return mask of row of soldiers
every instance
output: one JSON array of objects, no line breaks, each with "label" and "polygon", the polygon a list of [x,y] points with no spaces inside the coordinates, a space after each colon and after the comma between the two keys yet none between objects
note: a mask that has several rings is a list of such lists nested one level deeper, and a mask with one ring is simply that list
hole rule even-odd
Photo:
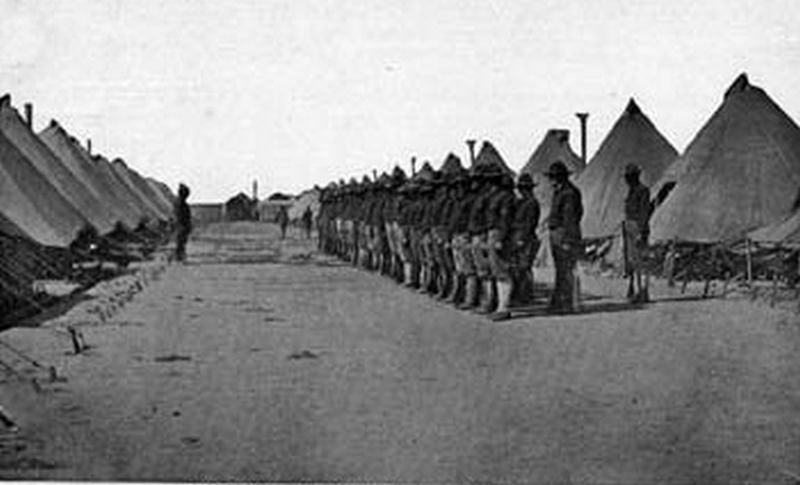
[{"label": "row of soldiers", "polygon": [[[365,177],[362,182],[331,184],[322,192],[320,212],[317,220],[320,250],[360,266],[394,278],[401,283],[466,309],[489,314],[493,320],[508,319],[512,307],[532,304],[533,294],[532,264],[540,246],[536,231],[540,218],[540,205],[533,193],[534,182],[529,175],[523,174],[517,180],[499,164],[485,163],[464,169],[457,156],[450,154],[438,172],[427,163],[409,179],[399,167],[373,181]],[[581,251],[580,221],[583,211],[579,190],[569,181],[570,173],[562,162],[556,161],[546,173],[554,187],[551,211],[547,218],[552,253],[556,271],[555,287],[550,300],[550,311],[569,312],[575,310],[576,298],[575,265]]]}]

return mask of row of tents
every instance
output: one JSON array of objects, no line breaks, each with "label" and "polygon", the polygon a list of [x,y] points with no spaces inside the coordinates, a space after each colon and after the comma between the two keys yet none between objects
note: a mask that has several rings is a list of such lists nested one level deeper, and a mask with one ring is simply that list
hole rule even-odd
[{"label": "row of tents", "polygon": [[0,315],[36,299],[32,287],[33,280],[48,278],[70,278],[78,262],[90,260],[127,260],[164,237],[168,232],[175,197],[169,187],[157,180],[142,175],[118,158],[110,160],[99,154],[91,153],[90,143],[85,147],[56,121],[51,121],[47,128],[37,134],[32,128],[32,111],[27,108],[25,118],[12,105],[10,94],[0,98],[0,257]]},{"label": "row of tents", "polygon": [[[642,169],[642,181],[651,188],[654,211],[651,223],[651,241],[660,252],[662,263],[668,250],[683,261],[682,272],[713,273],[717,277],[754,270],[752,256],[760,250],[769,250],[772,259],[778,249],[796,262],[800,236],[800,128],[762,89],[750,83],[746,74],[741,74],[725,92],[720,105],[681,154],[663,135],[632,98],[587,164],[570,147],[568,129],[549,130],[520,171],[531,175],[537,183],[535,192],[545,215],[550,211],[551,187],[543,175],[553,161],[562,160],[573,173],[573,179],[583,194],[584,212],[582,227],[589,252],[614,265],[621,260],[621,227],[627,190],[623,176],[625,165],[635,163]],[[491,158],[504,167],[508,167],[495,148],[487,141],[473,162]]]}]

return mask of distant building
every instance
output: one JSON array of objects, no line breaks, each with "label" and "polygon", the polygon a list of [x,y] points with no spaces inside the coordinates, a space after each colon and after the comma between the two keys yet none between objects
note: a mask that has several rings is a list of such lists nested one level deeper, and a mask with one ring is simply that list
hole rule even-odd
[{"label": "distant building", "polygon": [[274,193],[265,200],[258,203],[258,208],[259,220],[266,222],[275,222],[279,211],[281,207],[291,208],[294,203],[295,198],[291,195],[280,193]]},{"label": "distant building", "polygon": [[257,205],[257,201],[248,197],[245,193],[240,193],[230,199],[225,204],[225,220],[230,221],[250,221],[258,219]]},{"label": "distant building", "polygon": [[195,203],[190,205],[193,223],[196,226],[201,226],[222,221],[224,218],[224,205],[221,203]]}]

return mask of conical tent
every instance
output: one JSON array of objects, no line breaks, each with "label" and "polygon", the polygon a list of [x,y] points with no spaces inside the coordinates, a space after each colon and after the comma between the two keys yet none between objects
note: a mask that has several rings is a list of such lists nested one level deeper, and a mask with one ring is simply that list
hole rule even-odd
[{"label": "conical tent", "polygon": [[625,110],[616,122],[583,172],[576,180],[576,184],[582,193],[584,210],[582,229],[584,238],[600,238],[618,234],[624,217],[624,201],[627,194],[627,188],[623,175],[626,164],[637,164],[641,170],[641,181],[650,188],[662,175],[667,166],[674,161],[679,154],[642,111],[632,98]]},{"label": "conical tent", "polygon": [[88,223],[72,205],[60,195],[56,189],[44,178],[4,134],[0,132],[0,212],[7,221],[29,238],[42,245],[58,247],[67,247]]},{"label": "conical tent", "polygon": [[455,175],[460,173],[465,170],[461,162],[460,158],[456,155],[452,153],[448,153],[443,163],[439,170],[442,174],[449,175]]},{"label": "conical tent", "polygon": [[42,141],[59,159],[70,172],[81,182],[88,192],[108,209],[111,213],[115,222],[120,222],[130,229],[135,228],[139,221],[140,217],[137,209],[133,207],[113,188],[109,186],[85,149],[53,119],[47,128],[38,134]]},{"label": "conical tent", "polygon": [[756,242],[780,245],[796,246],[800,246],[800,211],[796,211],[785,218],[756,230],[748,234],[748,238]]},{"label": "conical tent", "polygon": [[526,173],[531,176],[535,183],[534,194],[539,202],[544,215],[548,214],[552,196],[552,183],[543,175],[555,161],[562,161],[572,173],[574,178],[584,171],[585,165],[581,158],[573,151],[569,143],[569,130],[563,129],[550,129],[530,157],[519,173]]},{"label": "conical tent", "polygon": [[0,101],[0,129],[14,145],[31,163],[82,216],[102,234],[112,231],[116,221],[106,205],[100,202],[84,184],[75,177],[59,159],[26,124],[10,103]]},{"label": "conical tent", "polygon": [[800,128],[762,89],[749,83],[746,74],[741,74],[726,92],[721,105],[694,138],[679,161],[676,186],[656,212],[652,222],[652,237],[654,241],[676,240],[707,243],[736,240],[750,231],[777,221],[790,214],[800,180]]},{"label": "conical tent", "polygon": [[509,168],[503,158],[495,147],[488,141],[485,140],[477,156],[471,169],[473,172],[478,166],[485,165],[494,165],[500,167],[503,172],[513,176],[515,175],[514,171]]}]

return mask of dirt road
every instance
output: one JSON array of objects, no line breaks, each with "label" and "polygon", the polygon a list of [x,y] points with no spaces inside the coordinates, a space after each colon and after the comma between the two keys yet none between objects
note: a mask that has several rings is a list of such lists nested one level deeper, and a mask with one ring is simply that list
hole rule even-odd
[{"label": "dirt road", "polygon": [[619,283],[584,277],[584,289],[599,296],[586,313],[573,316],[524,318],[496,324],[402,288],[384,278],[311,253],[313,245],[300,239],[278,240],[273,226],[238,224],[212,227],[191,244],[189,266],[170,266],[110,320],[81,327],[90,350],[73,356],[63,338],[50,329],[13,329],[0,337],[40,362],[55,365],[68,381],[43,384],[41,392],[9,379],[0,385],[0,402],[21,424],[18,436],[0,433],[0,478],[277,481],[563,483],[790,483],[800,472],[800,336],[797,317],[741,300],[665,301],[630,310],[615,298]]}]

